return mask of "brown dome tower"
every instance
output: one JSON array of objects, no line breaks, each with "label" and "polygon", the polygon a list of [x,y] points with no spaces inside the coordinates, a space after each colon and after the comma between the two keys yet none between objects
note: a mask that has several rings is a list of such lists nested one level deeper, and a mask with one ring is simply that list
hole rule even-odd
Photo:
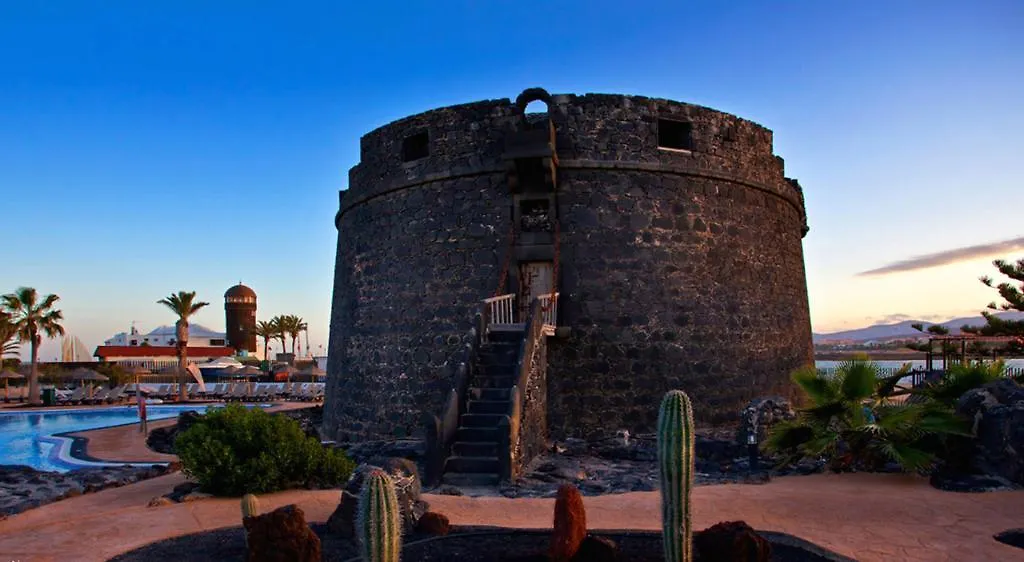
[{"label": "brown dome tower", "polygon": [[224,296],[225,304],[226,331],[228,345],[238,351],[254,352],[258,349],[255,332],[256,324],[257,297],[254,290],[240,283],[227,290]]}]

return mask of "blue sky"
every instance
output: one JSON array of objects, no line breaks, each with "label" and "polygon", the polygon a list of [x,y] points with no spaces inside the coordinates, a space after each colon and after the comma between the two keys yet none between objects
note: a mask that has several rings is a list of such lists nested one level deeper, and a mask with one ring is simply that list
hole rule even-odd
[{"label": "blue sky", "polygon": [[197,316],[198,323],[223,328],[222,291],[241,279],[260,294],[260,318],[291,312],[309,320],[313,349],[326,342],[336,239],[332,219],[350,167],[357,162],[360,135],[391,120],[441,105],[514,95],[535,85],[560,93],[633,93],[694,102],[738,114],[775,130],[775,149],[805,188],[811,231],[805,242],[813,323],[817,331],[859,326],[895,314],[948,316],[975,313],[993,296],[975,280],[998,254],[915,271],[863,278],[856,273],[914,256],[1020,237],[1019,213],[1024,204],[1024,3],[1006,2],[608,2],[286,2],[91,2],[51,0],[0,4],[0,179],[8,234],[0,254],[0,291],[26,284],[61,295],[68,329],[91,347],[135,321],[145,330],[173,320],[154,301],[177,289],[193,289],[214,305]]}]

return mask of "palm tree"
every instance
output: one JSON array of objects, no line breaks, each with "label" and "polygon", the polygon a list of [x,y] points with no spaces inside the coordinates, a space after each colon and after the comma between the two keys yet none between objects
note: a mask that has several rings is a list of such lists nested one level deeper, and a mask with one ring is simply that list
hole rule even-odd
[{"label": "palm tree", "polygon": [[263,338],[264,344],[264,360],[269,361],[269,341],[275,338],[276,334],[276,329],[272,321],[271,322],[265,321],[259,321],[255,329],[254,334],[259,337]]},{"label": "palm tree", "polygon": [[50,294],[40,300],[36,289],[22,286],[15,293],[3,295],[3,308],[16,327],[19,340],[30,344],[31,371],[29,382],[29,399],[31,404],[41,404],[40,390],[38,378],[38,350],[44,333],[49,339],[64,335],[64,327],[59,323],[63,320],[62,311],[53,309],[60,296]]},{"label": "palm tree", "polygon": [[274,317],[271,321],[275,329],[275,336],[280,339],[282,344],[282,354],[287,353],[286,338],[288,331],[289,316],[280,315]]},{"label": "palm tree", "polygon": [[188,318],[202,308],[210,304],[206,302],[195,302],[196,292],[179,291],[177,294],[173,294],[156,302],[166,306],[179,317],[176,323],[176,336],[175,343],[178,362],[179,380],[179,400],[183,401],[187,400],[187,376],[186,372],[188,332]]},{"label": "palm tree", "polygon": [[18,328],[9,315],[0,311],[0,358],[8,356],[15,356],[19,353],[18,332]]},{"label": "palm tree", "polygon": [[292,355],[296,356],[296,342],[302,331],[306,330],[308,326],[300,316],[288,315],[287,330],[292,339]]},{"label": "palm tree", "polygon": [[812,366],[793,372],[792,379],[804,392],[812,403],[807,407],[801,408],[797,419],[780,423],[772,427],[766,446],[768,451],[788,454],[788,462],[800,458],[827,458],[835,471],[856,468],[878,469],[892,460],[908,471],[919,471],[932,466],[944,440],[951,435],[968,435],[964,422],[948,406],[932,401],[917,403],[895,401],[898,381],[907,375],[909,365],[892,376],[881,376],[877,365],[863,356],[842,363],[833,375],[824,374]]}]

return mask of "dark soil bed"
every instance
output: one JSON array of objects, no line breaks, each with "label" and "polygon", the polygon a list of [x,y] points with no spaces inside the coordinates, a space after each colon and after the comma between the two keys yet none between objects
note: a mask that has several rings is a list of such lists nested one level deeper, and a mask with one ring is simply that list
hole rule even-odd
[{"label": "dark soil bed", "polygon": [[[431,562],[453,561],[468,562],[497,562],[533,559],[532,556],[545,551],[548,546],[549,531],[515,530],[462,527],[453,529],[453,533],[445,537],[428,538],[420,535],[408,535],[402,553],[402,561]],[[180,537],[151,544],[111,559],[109,562],[193,562],[240,561],[245,559],[244,533],[241,526]],[[853,562],[853,560],[789,535],[772,532],[759,532],[763,537],[772,543],[772,560],[780,562]],[[597,532],[596,535],[612,539],[620,546],[620,562],[661,562],[663,558],[660,532]],[[321,539],[324,562],[340,562],[358,559],[359,554],[354,543],[327,532],[326,526],[316,524],[311,526]]]}]

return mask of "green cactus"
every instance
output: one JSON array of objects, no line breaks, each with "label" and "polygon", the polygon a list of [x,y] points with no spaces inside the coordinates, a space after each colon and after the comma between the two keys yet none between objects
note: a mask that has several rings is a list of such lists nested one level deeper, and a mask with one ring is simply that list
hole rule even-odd
[{"label": "green cactus", "polygon": [[694,460],[694,425],[691,401],[683,391],[673,390],[664,395],[659,411],[657,439],[663,526],[663,544],[666,562],[689,562],[692,558],[692,537],[690,496],[693,484]]},{"label": "green cactus", "polygon": [[241,510],[243,519],[259,515],[259,503],[257,497],[252,494],[245,494],[241,499]]},{"label": "green cactus", "polygon": [[396,562],[400,561],[401,537],[401,527],[400,510],[394,485],[389,476],[384,471],[376,470],[367,476],[360,493],[357,529],[363,560],[367,562]]}]

